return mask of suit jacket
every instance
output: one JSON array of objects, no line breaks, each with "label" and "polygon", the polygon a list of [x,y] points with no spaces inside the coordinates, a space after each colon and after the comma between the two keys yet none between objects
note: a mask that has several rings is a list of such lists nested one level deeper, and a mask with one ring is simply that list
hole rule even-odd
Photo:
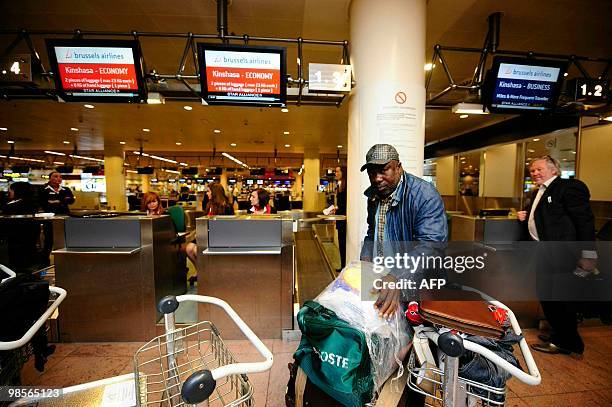
[{"label": "suit jacket", "polygon": [[[595,241],[595,228],[594,217],[589,202],[590,194],[587,186],[581,181],[574,179],[562,179],[558,176],[544,192],[535,210],[534,217],[535,224],[538,232],[538,236],[541,241]],[[531,203],[526,210],[529,217],[531,209]],[[533,202],[537,193],[537,189],[532,196],[531,202]],[[524,223],[527,228],[527,219]]]}]

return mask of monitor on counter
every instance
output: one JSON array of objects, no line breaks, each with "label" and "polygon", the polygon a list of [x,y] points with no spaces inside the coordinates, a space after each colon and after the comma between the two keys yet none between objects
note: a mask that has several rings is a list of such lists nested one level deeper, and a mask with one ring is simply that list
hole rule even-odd
[{"label": "monitor on counter", "polygon": [[248,105],[276,107],[286,106],[286,48],[278,47],[247,46],[199,43],[198,47],[201,94],[204,104]]},{"label": "monitor on counter", "polygon": [[494,59],[492,69],[488,72],[485,84],[485,89],[483,93],[484,102],[490,112],[501,113],[518,113],[551,111],[555,108],[560,92],[565,73],[568,65],[566,61],[546,60],[541,60],[530,58],[523,58],[498,56]]},{"label": "monitor on counter", "polygon": [[64,101],[119,102],[139,103],[146,101],[146,86],[143,78],[142,61],[139,42],[130,40],[74,39],[47,39],[46,43],[58,95]]}]

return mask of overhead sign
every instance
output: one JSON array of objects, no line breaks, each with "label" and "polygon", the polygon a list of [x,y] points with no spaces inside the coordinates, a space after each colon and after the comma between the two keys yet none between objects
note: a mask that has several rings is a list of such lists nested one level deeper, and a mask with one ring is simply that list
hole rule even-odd
[{"label": "overhead sign", "polygon": [[0,83],[29,83],[33,82],[32,77],[31,56],[27,54],[22,55],[18,55],[0,58]]},{"label": "overhead sign", "polygon": [[597,79],[576,78],[568,85],[568,89],[574,90],[574,100],[582,102],[588,102],[596,104],[599,103],[607,103],[609,96],[609,80]]},{"label": "overhead sign", "polygon": [[202,95],[204,102],[212,104],[250,104],[276,106],[284,106],[286,101],[286,82],[285,49],[277,47],[255,47],[199,43],[198,47],[200,64],[200,72]]},{"label": "overhead sign", "polygon": [[567,64],[565,61],[547,61],[522,58],[496,57],[491,72],[489,97],[489,110],[498,112],[513,111],[543,111],[553,109],[556,105]]},{"label": "overhead sign", "polygon": [[342,92],[350,92],[351,88],[351,65],[313,63],[309,63],[309,80],[308,87],[309,91]]},{"label": "overhead sign", "polygon": [[47,45],[53,69],[56,86],[62,97],[72,101],[76,100],[110,101],[141,101],[145,99],[146,92],[142,75],[139,47],[137,41],[85,40],[47,40]]}]

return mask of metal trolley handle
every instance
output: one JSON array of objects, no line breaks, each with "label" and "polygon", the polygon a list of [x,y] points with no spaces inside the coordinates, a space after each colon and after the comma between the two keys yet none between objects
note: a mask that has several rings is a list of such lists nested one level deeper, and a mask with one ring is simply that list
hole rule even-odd
[{"label": "metal trolley handle", "polygon": [[[462,341],[463,346],[465,349],[481,355],[526,384],[531,385],[539,385],[541,381],[541,376],[524,336],[519,343],[519,347],[526,363],[529,373],[523,371],[502,358],[490,350],[480,345],[466,339]],[[522,331],[514,314],[509,308],[500,302],[488,297],[486,299],[493,305],[499,308],[502,308],[508,312],[508,316],[513,330],[517,335],[521,335]],[[425,328],[421,332],[434,342],[440,346],[444,340],[443,335],[440,335],[432,329]]]},{"label": "metal trolley handle", "polygon": [[[168,296],[161,299],[158,305],[158,310],[165,315],[166,325],[166,334],[173,323],[173,318],[169,318],[176,310],[181,302],[189,301],[212,304],[222,308],[257,350],[265,360],[260,362],[244,363],[236,363],[218,367],[212,370],[200,370],[190,375],[182,385],[181,395],[186,404],[197,404],[207,400],[214,390],[216,385],[216,381],[230,375],[262,372],[271,369],[273,362],[273,354],[232,308],[227,302],[215,297],[188,294],[177,296]],[[167,322],[171,319],[170,324]]]},{"label": "metal trolley handle", "polygon": [[[42,326],[51,316],[65,298],[67,294],[66,290],[58,287],[49,287],[49,291],[58,294],[57,298],[49,305],[47,309],[28,330],[20,339],[14,341],[4,342],[0,342],[0,351],[4,351],[16,349],[21,347],[28,343],[39,330]],[[9,275],[9,277],[2,280],[2,282],[15,277],[16,275],[13,271],[2,265],[0,265],[0,270]]]}]

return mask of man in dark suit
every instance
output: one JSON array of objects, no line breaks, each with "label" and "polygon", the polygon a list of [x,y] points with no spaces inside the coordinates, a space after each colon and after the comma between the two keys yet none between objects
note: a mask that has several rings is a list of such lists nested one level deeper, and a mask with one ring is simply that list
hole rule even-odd
[{"label": "man in dark suit", "polygon": [[[578,269],[588,273],[596,269],[597,261],[597,254],[594,250],[595,233],[594,218],[589,202],[590,195],[587,186],[577,179],[560,179],[560,164],[550,156],[545,156],[532,161],[530,171],[532,179],[539,188],[534,194],[531,205],[524,211],[518,212],[519,220],[526,223],[530,238],[535,241],[572,242],[584,242],[579,245],[572,243],[556,243],[541,245],[538,251],[537,290],[541,300],[541,306],[552,330],[550,337],[538,335],[545,343],[531,345],[534,350],[549,353],[583,353],[584,345],[577,329],[576,302],[565,301],[560,298],[553,298],[552,289],[556,278]],[[550,301],[551,299],[561,299],[560,301]]]}]

